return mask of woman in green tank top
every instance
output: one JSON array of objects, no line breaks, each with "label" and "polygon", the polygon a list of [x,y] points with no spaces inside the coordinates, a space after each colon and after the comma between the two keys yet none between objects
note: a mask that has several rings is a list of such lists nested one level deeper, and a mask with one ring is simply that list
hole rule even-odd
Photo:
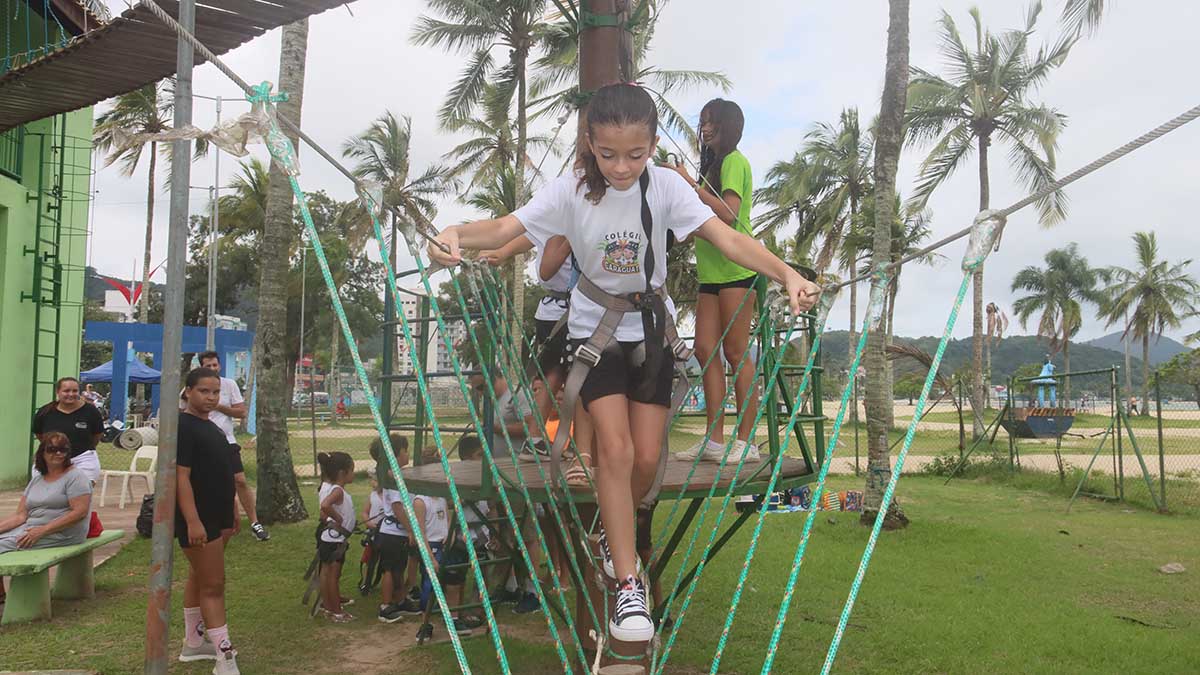
[{"label": "woman in green tank top", "polygon": [[[730,368],[735,370],[747,352],[756,303],[756,274],[732,262],[709,243],[697,240],[695,244],[699,290],[696,312],[695,352],[701,363],[706,363],[719,346]],[[748,160],[738,149],[744,127],[744,115],[737,103],[718,98],[705,104],[700,117],[701,153],[700,177],[696,180],[690,177],[681,162],[674,167],[696,190],[701,200],[727,225],[752,236],[750,216],[753,193],[752,171]],[[703,375],[707,421],[712,433],[707,446],[700,444],[675,455],[680,459],[692,460],[699,454],[704,460],[720,462],[724,454],[725,440],[723,403],[727,389],[725,369],[719,359],[715,359]],[[734,384],[737,407],[745,412],[728,460],[758,459],[757,448],[748,442],[759,402],[755,386],[757,371],[752,361],[743,366]],[[722,342],[721,337],[727,325],[729,329]]]}]

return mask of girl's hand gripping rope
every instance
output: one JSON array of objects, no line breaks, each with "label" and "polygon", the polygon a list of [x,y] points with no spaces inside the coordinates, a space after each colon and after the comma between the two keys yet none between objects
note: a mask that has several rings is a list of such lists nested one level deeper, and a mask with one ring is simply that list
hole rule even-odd
[{"label": "girl's hand gripping rope", "polygon": [[450,226],[437,235],[428,245],[428,253],[431,260],[447,267],[453,267],[462,261],[458,230],[457,226]]},{"label": "girl's hand gripping rope", "polygon": [[812,309],[818,301],[823,289],[817,284],[804,278],[799,272],[789,267],[785,279],[784,285],[792,314],[797,315]]}]

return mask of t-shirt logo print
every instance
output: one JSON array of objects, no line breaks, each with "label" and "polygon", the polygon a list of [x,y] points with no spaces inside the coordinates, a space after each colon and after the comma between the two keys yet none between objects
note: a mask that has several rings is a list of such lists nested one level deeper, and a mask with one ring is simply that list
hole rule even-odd
[{"label": "t-shirt logo print", "polygon": [[606,235],[605,241],[598,246],[604,253],[602,268],[606,271],[619,274],[638,274],[641,270],[639,262],[640,238],[633,233],[623,232]]}]

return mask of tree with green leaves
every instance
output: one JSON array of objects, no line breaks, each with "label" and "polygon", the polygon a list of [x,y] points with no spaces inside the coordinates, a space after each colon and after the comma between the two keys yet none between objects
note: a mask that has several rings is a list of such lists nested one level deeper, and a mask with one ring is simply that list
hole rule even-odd
[{"label": "tree with green leaves", "polygon": [[[1051,354],[1062,351],[1064,360],[1064,372],[1070,372],[1070,341],[1083,324],[1083,301],[1102,305],[1103,299],[1096,289],[1102,275],[1089,265],[1087,259],[1079,253],[1077,244],[1072,243],[1065,247],[1051,250],[1044,255],[1045,267],[1027,266],[1016,274],[1011,285],[1012,291],[1027,293],[1014,302],[1013,307],[1016,316],[1024,329],[1032,316],[1037,315],[1037,336],[1048,343]],[[1063,381],[1063,400],[1071,400],[1070,377]]]},{"label": "tree with green leaves", "polygon": [[[146,225],[144,243],[142,281],[142,297],[139,307],[139,322],[147,323],[149,308],[149,285],[156,191],[156,177],[159,146],[157,141],[117,147],[116,143],[121,134],[159,134],[171,128],[174,96],[166,79],[116,97],[113,107],[96,118],[94,130],[94,147],[98,152],[108,153],[104,166],[120,161],[122,175],[132,176],[149,146]],[[162,151],[166,156],[169,152],[170,144],[164,144]],[[197,144],[197,153],[202,146]]]},{"label": "tree with green leaves", "polygon": [[[1066,58],[1077,37],[1069,34],[1031,54],[1030,44],[1042,6],[1039,0],[1030,7],[1023,28],[995,34],[985,29],[978,8],[970,9],[975,39],[973,45],[964,41],[953,18],[944,11],[940,19],[940,50],[947,64],[945,77],[914,66],[909,86],[907,119],[909,139],[918,144],[932,143],[932,149],[921,165],[913,201],[921,205],[974,154],[978,153],[980,212],[990,207],[989,153],[994,140],[1009,146],[1009,161],[1019,182],[1035,192],[1054,183],[1058,139],[1067,119],[1055,109],[1031,100],[1032,94]],[[985,385],[983,381],[984,305],[984,271],[981,265],[973,277],[973,361],[976,379],[971,389],[972,405],[981,412],[985,405]],[[1051,193],[1037,202],[1041,224],[1052,225],[1066,216],[1066,197],[1060,192]],[[984,430],[977,416],[974,431],[976,438]]]},{"label": "tree with green leaves", "polygon": [[872,144],[869,134],[860,127],[857,108],[842,110],[837,126],[819,122],[807,135],[802,151],[807,163],[810,189],[817,204],[818,226],[825,238],[815,265],[817,272],[822,274],[833,260],[843,240],[845,231],[858,215],[864,197],[871,192]]},{"label": "tree with green leaves", "polygon": [[[1143,401],[1148,400],[1150,378],[1149,345],[1151,338],[1161,337],[1166,330],[1179,328],[1183,320],[1198,313],[1196,298],[1200,293],[1200,284],[1187,272],[1193,260],[1186,259],[1173,263],[1160,258],[1156,235],[1152,230],[1133,233],[1136,265],[1130,268],[1115,266],[1106,269],[1105,277],[1110,283],[1102,292],[1104,298],[1099,315],[1110,325],[1124,323],[1123,339],[1141,340],[1143,376],[1141,396]],[[1147,406],[1143,406],[1142,415],[1148,415]]]},{"label": "tree with green leaves", "polygon": [[1178,354],[1166,363],[1159,366],[1159,374],[1164,381],[1188,386],[1192,391],[1196,403],[1200,408],[1200,349],[1195,349],[1188,352]]}]

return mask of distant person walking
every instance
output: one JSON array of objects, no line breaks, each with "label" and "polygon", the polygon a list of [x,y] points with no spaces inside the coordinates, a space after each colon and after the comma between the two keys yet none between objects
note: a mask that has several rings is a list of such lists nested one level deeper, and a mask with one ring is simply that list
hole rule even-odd
[{"label": "distant person walking", "polygon": [[1134,415],[1138,415],[1138,400],[1136,396],[1131,396],[1129,400],[1129,414]]}]

